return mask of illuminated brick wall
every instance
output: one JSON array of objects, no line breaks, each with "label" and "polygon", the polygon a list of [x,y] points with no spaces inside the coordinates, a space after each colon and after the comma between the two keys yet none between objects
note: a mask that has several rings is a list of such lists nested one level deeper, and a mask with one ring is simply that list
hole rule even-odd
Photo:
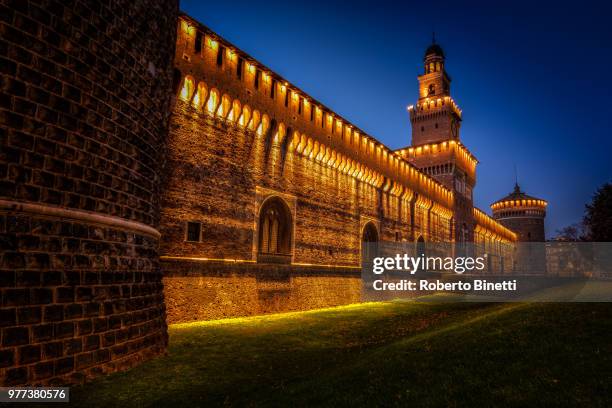
[{"label": "illuminated brick wall", "polygon": [[97,375],[126,368],[165,351],[167,339],[161,275],[158,262],[159,182],[171,100],[172,58],[175,42],[177,1],[41,2],[21,0],[2,2],[0,33],[2,92],[0,111],[0,331],[0,383],[4,385],[78,382]]},{"label": "illuminated brick wall", "polygon": [[[370,221],[375,225],[380,239],[391,241],[411,241],[422,234],[428,240],[448,240],[452,194],[439,183],[419,172],[383,145],[185,15],[179,22],[175,65],[181,79],[168,142],[168,163],[162,208],[162,255],[219,259],[255,260],[257,255],[258,214],[262,203],[270,196],[280,197],[291,209],[293,221],[292,263],[359,265],[363,226]],[[185,242],[188,221],[201,223],[201,242]],[[418,196],[423,203],[423,221],[415,224],[413,217]]]},{"label": "illuminated brick wall", "polygon": [[[360,257],[361,231],[366,222],[373,220],[385,240],[396,240],[395,232],[402,233],[405,240],[410,238],[410,203],[384,193],[372,186],[298,155],[287,154],[283,159],[280,146],[255,133],[242,130],[236,126],[211,118],[179,101],[172,119],[168,156],[169,176],[164,193],[161,231],[163,235],[161,249],[162,255],[252,260],[256,249],[256,226],[260,204],[269,195],[280,196],[290,205],[294,218],[294,262],[343,265],[358,265]],[[185,242],[186,221],[202,222],[201,242]]]},{"label": "illuminated brick wall", "polygon": [[[451,218],[467,220],[467,239],[472,241],[476,224],[470,199],[455,200],[451,191],[391,150],[188,16],[182,16],[177,27],[176,78],[180,78],[176,93],[177,100],[171,120],[162,204],[160,253],[162,257],[169,323],[314,308],[360,301],[361,284],[354,271],[360,266],[362,240],[366,223],[374,224],[379,240],[409,242],[422,238],[427,242],[454,240],[459,224]],[[289,265],[272,264],[259,257],[260,211],[270,196],[282,200],[291,213],[292,235]],[[513,239],[514,235],[489,219],[479,228],[494,240]],[[460,161],[465,162],[474,177],[475,161],[461,145],[446,146]],[[198,224],[195,235],[188,239],[188,223]]]},{"label": "illuminated brick wall", "polygon": [[361,285],[360,270],[356,268],[339,268],[287,265],[277,265],[248,263],[236,264],[220,262],[207,262],[183,260],[163,260],[162,264],[167,307],[167,319],[169,324],[271,313],[307,310],[361,302]]}]

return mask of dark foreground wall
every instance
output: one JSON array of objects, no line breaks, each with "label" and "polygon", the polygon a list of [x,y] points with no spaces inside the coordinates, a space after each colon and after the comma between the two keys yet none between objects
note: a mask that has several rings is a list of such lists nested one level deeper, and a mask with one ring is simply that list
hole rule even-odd
[{"label": "dark foreground wall", "polygon": [[0,385],[76,382],[95,375],[127,368],[145,359],[164,352],[167,342],[162,280],[158,262],[159,172],[167,130],[176,29],[177,4],[176,0],[50,1],[2,1],[0,8],[0,65],[2,72],[2,92],[0,102]]},{"label": "dark foreground wall", "polygon": [[315,266],[197,261],[164,259],[161,263],[163,271],[168,324],[282,312],[307,310],[361,302],[361,287],[360,268],[342,268]]}]

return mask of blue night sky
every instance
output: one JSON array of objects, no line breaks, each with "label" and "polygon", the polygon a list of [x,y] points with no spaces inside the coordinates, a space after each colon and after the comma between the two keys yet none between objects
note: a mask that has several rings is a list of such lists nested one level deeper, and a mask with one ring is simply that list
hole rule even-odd
[{"label": "blue night sky", "polygon": [[476,205],[490,213],[489,204],[513,190],[514,164],[518,167],[519,184],[529,194],[549,200],[546,235],[553,236],[557,229],[580,220],[587,203],[598,186],[612,179],[611,97],[612,35],[608,10],[602,5],[531,2],[474,3],[431,1],[393,3],[382,1],[371,2],[263,1],[234,1],[211,2],[183,1],[180,8],[336,112],[393,149],[410,144],[410,124],[406,107],[417,99],[417,75],[421,74],[423,53],[430,43],[432,29],[446,54],[446,68],[452,79],[451,94],[463,111],[461,139],[480,161],[474,195]]}]

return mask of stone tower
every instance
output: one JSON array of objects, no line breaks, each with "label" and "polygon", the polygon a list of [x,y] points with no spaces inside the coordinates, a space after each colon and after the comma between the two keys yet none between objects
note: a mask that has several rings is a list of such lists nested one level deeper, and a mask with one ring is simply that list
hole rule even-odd
[{"label": "stone tower", "polygon": [[523,242],[545,242],[545,232],[544,221],[546,214],[547,201],[525,194],[516,183],[513,192],[490,205],[493,212],[493,218],[500,222],[500,223],[518,234],[518,241]]},{"label": "stone tower", "polygon": [[419,95],[416,104],[408,107],[412,129],[412,142],[410,146],[398,150],[399,154],[420,169],[453,191],[455,199],[454,217],[452,230],[454,240],[462,242],[472,241],[474,225],[472,210],[473,206],[472,200],[473,190],[476,183],[476,170],[477,160],[461,142],[460,131],[462,112],[451,96],[451,79],[445,68],[445,55],[443,49],[434,41],[426,50],[424,57],[424,73],[418,77],[419,87]]},{"label": "stone tower", "polygon": [[39,1],[3,1],[0,31],[2,50],[2,95],[0,109],[0,326],[2,343],[0,349],[0,385],[78,383],[85,378],[126,368],[164,351],[168,341],[158,256],[159,189],[172,92],[173,63],[178,7],[177,0],[116,0],[108,2],[60,1],[41,6]]}]

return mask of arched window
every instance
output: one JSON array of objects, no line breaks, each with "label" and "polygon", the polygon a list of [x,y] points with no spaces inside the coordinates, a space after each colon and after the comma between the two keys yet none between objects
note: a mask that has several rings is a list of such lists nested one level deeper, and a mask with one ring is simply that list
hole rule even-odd
[{"label": "arched window", "polygon": [[258,248],[258,260],[268,262],[290,262],[292,231],[292,218],[288,207],[283,200],[277,197],[273,197],[265,201],[260,211],[259,217]]}]

